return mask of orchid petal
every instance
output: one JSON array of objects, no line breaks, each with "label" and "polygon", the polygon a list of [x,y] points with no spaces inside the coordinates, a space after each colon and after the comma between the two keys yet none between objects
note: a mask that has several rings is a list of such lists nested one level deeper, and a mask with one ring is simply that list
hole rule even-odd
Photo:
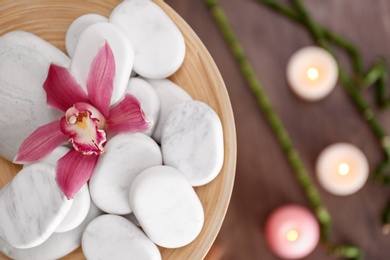
[{"label": "orchid petal", "polygon": [[85,155],[73,149],[59,160],[57,166],[57,182],[61,190],[68,199],[72,199],[90,178],[96,165],[99,155]]},{"label": "orchid petal", "polygon": [[108,43],[106,41],[103,46],[99,49],[93,61],[88,75],[87,82],[88,95],[91,102],[106,118],[108,116],[110,103],[111,98],[113,90],[113,85],[115,74],[115,61],[113,53]]},{"label": "orchid petal", "polygon": [[115,133],[127,133],[142,132],[148,130],[152,125],[152,121],[147,121],[145,118],[144,112],[142,111],[140,103],[133,95],[126,94],[124,99],[116,106],[110,111],[110,115],[107,119],[107,130],[111,131]]},{"label": "orchid petal", "polygon": [[62,67],[54,64],[51,64],[46,80],[43,86],[46,92],[47,96],[47,104],[64,112],[70,107],[77,102],[88,102],[88,97],[87,95],[80,86],[75,79],[70,73],[67,68]]},{"label": "orchid petal", "polygon": [[44,157],[51,153],[56,147],[67,141],[68,137],[60,130],[60,122],[61,121],[57,120],[50,123],[40,127],[35,130],[28,138],[24,140],[14,160],[15,163],[20,163],[33,162],[39,160]]},{"label": "orchid petal", "polygon": [[131,43],[122,30],[117,26],[107,22],[97,23],[87,27],[80,35],[71,63],[70,70],[82,88],[87,92],[87,79],[93,61],[99,49],[106,42],[109,44],[115,58],[115,78],[113,84],[113,89],[110,106],[111,105],[117,104],[124,96],[134,61],[134,51]]}]

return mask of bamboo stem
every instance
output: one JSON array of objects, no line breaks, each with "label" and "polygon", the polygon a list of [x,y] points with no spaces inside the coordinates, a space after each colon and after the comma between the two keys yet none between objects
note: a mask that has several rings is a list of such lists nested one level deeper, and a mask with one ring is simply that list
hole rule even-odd
[{"label": "bamboo stem", "polygon": [[[304,166],[297,151],[296,151],[292,142],[280,119],[274,110],[253,68],[250,64],[242,47],[230,25],[228,20],[224,12],[220,6],[217,0],[204,0],[209,8],[223,36],[228,44],[237,63],[247,82],[266,118],[286,156],[290,165],[291,166],[300,185],[304,191],[313,209],[320,224],[321,230],[321,240],[327,250],[331,253],[335,255],[352,259],[361,259],[362,253],[359,248],[352,246],[346,246],[336,247],[329,244],[329,237],[331,229],[331,216],[322,202],[317,189],[314,184]],[[321,34],[321,29],[317,27],[316,30],[319,36]],[[287,8],[284,13],[290,13]]]},{"label": "bamboo stem", "polygon": [[[367,73],[363,73],[361,57],[357,48],[352,43],[345,39],[334,34],[325,28],[318,26],[313,27],[314,21],[311,19],[300,0],[293,1],[297,11],[286,7],[278,3],[274,0],[256,0],[277,12],[306,27],[321,46],[330,51],[329,44],[324,45],[324,41],[317,38],[323,36],[329,41],[346,51],[349,54],[354,72],[354,77],[349,77],[345,69],[339,63],[339,73],[342,84],[347,91],[354,103],[361,113],[363,117],[368,123],[371,129],[377,138],[383,150],[384,158],[378,165],[375,170],[373,175],[373,179],[385,185],[390,185],[390,176],[386,175],[389,171],[390,167],[390,138],[387,134],[372,110],[367,104],[359,92],[362,89],[372,85],[376,86],[375,91],[377,104],[381,107],[390,107],[390,98],[386,98],[388,81],[388,70],[386,62],[382,59],[378,61],[371,67]],[[382,215],[390,215],[390,207],[387,207]],[[383,219],[383,225],[390,228],[390,217],[385,223]],[[322,35],[317,32],[318,28],[322,29],[323,33]]]},{"label": "bamboo stem", "polygon": [[[352,66],[355,74],[360,75],[363,73],[363,69],[361,57],[359,52],[355,46],[351,42],[344,38],[335,34],[327,29],[318,25],[316,26],[323,31],[324,36],[330,41],[339,47],[346,50],[352,61]],[[272,10],[273,10],[302,25],[304,25],[304,21],[300,15],[296,11],[278,3],[273,0],[257,0],[258,2],[263,4]]]}]

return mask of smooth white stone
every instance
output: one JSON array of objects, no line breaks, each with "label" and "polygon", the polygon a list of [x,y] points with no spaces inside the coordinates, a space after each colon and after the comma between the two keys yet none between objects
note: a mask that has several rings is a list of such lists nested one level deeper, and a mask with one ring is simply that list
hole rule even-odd
[{"label": "smooth white stone", "polygon": [[72,205],[68,213],[61,223],[54,232],[60,233],[69,231],[77,227],[83,222],[87,215],[90,208],[90,204],[91,200],[89,192],[88,186],[89,185],[85,184],[76,195],[73,200]]},{"label": "smooth white stone", "polygon": [[83,222],[76,228],[70,231],[62,233],[54,233],[43,243],[39,246],[27,249],[19,249],[11,246],[5,241],[0,238],[0,251],[9,257],[20,260],[48,260],[59,259],[67,255],[73,251],[80,247],[81,243],[82,236],[87,225],[94,219],[100,215],[104,213],[99,209],[91,202],[89,211],[87,216]]},{"label": "smooth white stone", "polygon": [[202,205],[196,193],[182,173],[174,168],[167,166],[156,166],[146,170],[136,177],[130,190],[129,200],[134,213],[146,234],[153,242],[160,246],[168,248],[176,248],[184,246],[193,241],[199,234],[203,226],[204,220],[204,214]]},{"label": "smooth white stone", "polygon": [[159,260],[161,259],[161,255],[155,244],[147,238],[143,232],[131,222],[122,217],[114,215],[104,215],[95,219],[87,226],[82,239],[82,247],[84,255],[88,259],[109,259],[113,260],[132,259]]},{"label": "smooth white stone", "polygon": [[128,214],[132,212],[128,201],[128,196],[131,184],[136,176],[144,170],[150,167],[162,164],[162,157],[160,149],[156,142],[147,135],[140,133],[134,134],[120,134],[115,136],[109,141],[105,147],[105,153],[101,155],[89,183],[90,191],[92,199],[99,208],[108,213],[117,214]]},{"label": "smooth white stone", "polygon": [[161,142],[161,134],[162,126],[166,119],[172,107],[178,104],[182,103],[186,101],[192,100],[192,97],[183,89],[179,86],[173,82],[167,79],[155,80],[149,79],[145,79],[148,83],[154,87],[159,98],[160,102],[160,110],[159,119],[156,125],[152,136],[154,140],[159,143]]},{"label": "smooth white stone", "polygon": [[107,40],[114,54],[116,70],[114,81],[114,87],[111,100],[111,106],[122,99],[127,87],[128,82],[134,61],[134,51],[131,43],[121,29],[115,25],[107,22],[105,23],[96,23],[86,28],[81,34],[77,43],[70,67],[72,73],[87,93],[86,83],[91,64],[99,49]]},{"label": "smooth white stone", "polygon": [[67,154],[70,150],[68,147],[63,146],[59,146],[53,150],[49,155],[41,159],[39,162],[44,163],[50,164],[51,165],[56,166],[59,159],[60,159]]},{"label": "smooth white stone", "polygon": [[135,52],[134,70],[140,75],[149,78],[158,79],[165,78],[176,72],[183,62],[185,55],[185,42],[183,36],[178,28],[165,12],[161,8],[151,1],[137,0],[128,0],[120,4],[114,9],[109,18],[110,22],[117,25],[122,28],[133,44]]},{"label": "smooth white stone", "polygon": [[[54,60],[54,54],[49,54],[53,51],[45,45],[49,43],[40,45],[41,41],[37,40],[31,48],[3,45],[4,40],[3,36],[0,40],[0,112],[0,151],[0,155],[11,161],[14,159],[21,144],[31,133],[41,126],[59,118],[62,115],[57,111],[48,107],[46,103],[46,94],[42,86],[47,77],[50,61],[45,56],[52,55]],[[40,50],[47,47],[48,51],[44,56],[33,49]]]},{"label": "smooth white stone", "polygon": [[214,179],[219,173],[222,167],[224,159],[224,145],[222,124],[218,116],[213,109],[203,102],[197,101],[189,101],[175,106],[171,111],[163,126],[162,135],[161,147],[165,164],[176,168],[186,176],[192,186],[200,186],[208,183]]},{"label": "smooth white stone", "polygon": [[142,79],[138,78],[130,78],[126,92],[133,95],[140,101],[142,110],[143,110],[146,116],[147,120],[153,120],[153,126],[149,130],[144,133],[151,136],[156,125],[158,121],[160,110],[160,101],[157,95],[156,91],[149,83]]},{"label": "smooth white stone", "polygon": [[89,26],[96,23],[101,22],[108,22],[108,18],[103,16],[99,14],[86,14],[79,17],[75,20],[72,23],[68,29],[66,35],[65,39],[66,49],[69,56],[72,57],[74,53],[76,45],[81,33]]},{"label": "smooth white stone", "polygon": [[125,218],[134,224],[135,225],[139,227],[141,227],[135,215],[133,214],[135,213],[132,213],[128,214],[121,216]]},{"label": "smooth white stone", "polygon": [[[0,189],[0,198],[2,194],[5,190],[8,185],[7,183],[3,188]],[[1,233],[1,229],[0,231]]]},{"label": "smooth white stone", "polygon": [[56,47],[39,37],[29,32],[21,31],[12,31],[5,34],[0,38],[0,46],[17,47],[25,48],[30,51],[37,52],[46,58],[50,63],[54,63],[61,66],[66,67],[70,67],[70,61],[69,57]]},{"label": "smooth white stone", "polygon": [[36,246],[47,240],[67,214],[73,202],[66,199],[59,189],[56,180],[55,167],[47,164],[36,163],[23,169],[16,175],[3,192],[0,198],[0,228],[4,236],[5,240],[13,246],[19,248],[28,248]]}]

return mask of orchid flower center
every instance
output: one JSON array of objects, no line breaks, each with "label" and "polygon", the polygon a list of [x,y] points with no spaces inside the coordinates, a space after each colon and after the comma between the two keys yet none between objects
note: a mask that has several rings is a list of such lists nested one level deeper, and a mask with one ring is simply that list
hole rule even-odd
[{"label": "orchid flower center", "polygon": [[73,145],[74,149],[86,155],[94,154],[99,155],[104,152],[104,144],[106,141],[106,134],[104,130],[105,126],[105,119],[97,109],[86,103],[77,103],[66,111],[65,116],[61,120],[61,131],[70,137],[70,141]]}]

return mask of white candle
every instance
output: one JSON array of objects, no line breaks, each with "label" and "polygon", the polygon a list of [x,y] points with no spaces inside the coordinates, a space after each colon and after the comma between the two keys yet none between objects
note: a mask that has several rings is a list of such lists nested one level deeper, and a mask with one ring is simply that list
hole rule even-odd
[{"label": "white candle", "polygon": [[364,154],[356,147],[350,144],[344,143],[337,143],[327,147],[327,148],[322,151],[317,160],[316,167],[316,173],[319,181],[324,188],[329,192],[336,195],[349,195],[358,191],[365,183],[369,174],[369,169],[368,162]]},{"label": "white candle", "polygon": [[314,101],[322,99],[330,93],[335,86],[338,78],[338,68],[337,63],[330,53],[319,47],[310,46],[298,50],[290,59],[287,66],[287,79],[290,86],[294,93],[300,97],[308,101]]}]

